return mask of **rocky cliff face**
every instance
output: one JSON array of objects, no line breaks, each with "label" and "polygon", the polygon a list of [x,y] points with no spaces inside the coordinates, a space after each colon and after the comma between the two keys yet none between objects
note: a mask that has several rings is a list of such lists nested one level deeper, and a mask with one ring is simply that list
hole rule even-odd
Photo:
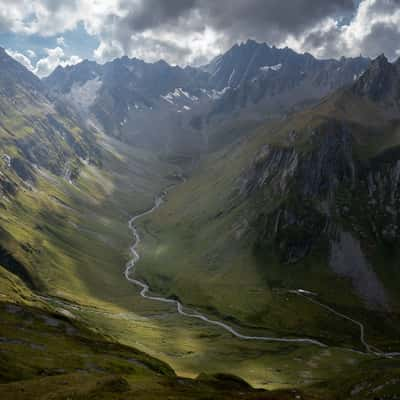
[{"label": "rocky cliff face", "polygon": [[[354,185],[356,173],[352,153],[351,135],[348,130],[342,127],[337,135],[326,133],[322,127],[320,132],[314,131],[310,141],[312,146],[310,150],[302,151],[293,146],[283,148],[268,146],[257,156],[253,164],[243,178],[241,195],[249,196],[258,191],[264,192],[268,199],[272,195],[278,205],[263,217],[262,240],[275,240],[282,262],[294,263],[308,255],[314,245],[318,245],[321,240],[321,236],[332,222],[331,217],[335,212],[335,195],[340,186],[345,186],[350,188]],[[335,128],[326,126],[327,130]]]},{"label": "rocky cliff face", "polygon": [[400,236],[399,221],[400,199],[400,188],[399,184],[400,180],[400,152],[396,149],[397,157],[392,154],[384,153],[373,160],[363,171],[363,177],[362,184],[365,195],[365,199],[367,203],[365,207],[369,215],[371,215],[371,228],[375,235],[388,243],[396,243]]},{"label": "rocky cliff face", "polygon": [[369,64],[369,60],[361,57],[352,59],[343,58],[339,60],[318,60],[309,54],[298,54],[289,48],[279,49],[250,40],[243,44],[234,46],[230,51],[213,61],[206,69],[211,73],[210,82],[219,90],[224,90],[223,96],[215,102],[210,113],[210,118],[214,118],[234,111],[244,113],[247,117],[258,118],[285,113],[294,107],[313,102],[343,86],[351,84],[366,70]]},{"label": "rocky cliff face", "polygon": [[[370,307],[387,308],[387,300],[383,286],[373,269],[369,257],[372,252],[388,245],[397,247],[400,242],[399,218],[400,178],[400,161],[391,162],[383,158],[368,165],[356,159],[353,152],[351,131],[344,127],[337,127],[337,135],[322,132],[312,137],[313,149],[306,152],[299,152],[295,147],[279,148],[268,146],[261,151],[250,168],[242,178],[241,187],[241,195],[248,198],[256,194],[264,193],[268,212],[262,210],[255,221],[259,234],[257,245],[272,248],[283,264],[295,264],[323,249],[327,262],[336,273],[351,280],[357,291]],[[365,250],[372,247],[369,253]]]},{"label": "rocky cliff face", "polygon": [[279,147],[267,145],[258,153],[249,169],[243,177],[241,192],[248,194],[267,185],[278,194],[287,195],[290,190],[294,190],[304,197],[317,198],[324,200],[331,198],[339,185],[344,183],[352,187],[356,179],[356,171],[353,158],[353,148],[351,132],[347,126],[332,121],[321,126],[311,132],[309,143],[310,150],[303,151],[297,149],[295,145],[286,147]]},{"label": "rocky cliff face", "polygon": [[360,78],[353,87],[353,90],[357,95],[367,97],[376,102],[381,102],[387,106],[390,106],[398,109],[400,98],[400,66],[399,62],[393,64],[388,62],[387,58],[383,55],[381,55],[371,63],[370,67]]},{"label": "rocky cliff face", "polygon": [[[399,127],[397,122],[382,126],[380,135],[367,124],[361,125],[352,123],[353,110],[348,120],[344,117],[338,119],[333,108],[321,119],[316,119],[303,129],[299,136],[292,130],[289,141],[285,134],[280,144],[276,142],[263,146],[238,182],[242,199],[251,199],[257,197],[258,216],[254,221],[258,236],[257,246],[265,247],[277,255],[284,265],[302,262],[317,252],[325,254],[325,260],[335,273],[350,280],[356,291],[368,306],[383,309],[390,309],[390,301],[376,269],[388,267],[377,265],[375,260],[385,256],[388,264],[396,263],[394,254],[400,243],[399,213],[400,205],[400,151],[395,137]],[[390,102],[395,105],[400,83],[397,67],[379,58],[349,91],[353,94],[358,93],[360,110],[366,97],[380,109]],[[364,149],[374,136],[373,155],[366,153]],[[340,106],[346,103],[347,90],[339,100],[333,101]],[[388,68],[391,72],[390,85],[385,84]],[[379,152],[379,144],[382,140],[386,149]]]},{"label": "rocky cliff face", "polygon": [[279,195],[283,195],[287,190],[290,179],[294,177],[298,168],[298,154],[294,148],[276,148],[266,144],[257,155],[248,171],[241,177],[240,195],[248,196],[265,185],[268,185],[275,194]]},{"label": "rocky cliff face", "polygon": [[215,89],[220,90],[229,87],[233,89],[239,87],[246,82],[253,82],[268,81],[268,77],[273,77],[280,82],[275,89],[282,88],[285,83],[282,79],[292,78],[285,82],[288,86],[296,84],[296,81],[312,77],[319,86],[328,85],[333,89],[338,86],[355,81],[354,76],[358,77],[368,66],[369,60],[360,57],[352,59],[343,58],[339,60],[317,60],[310,54],[299,54],[288,48],[281,48],[271,47],[264,43],[249,40],[245,43],[237,44],[224,54],[218,57],[204,68],[210,75],[210,82]]}]

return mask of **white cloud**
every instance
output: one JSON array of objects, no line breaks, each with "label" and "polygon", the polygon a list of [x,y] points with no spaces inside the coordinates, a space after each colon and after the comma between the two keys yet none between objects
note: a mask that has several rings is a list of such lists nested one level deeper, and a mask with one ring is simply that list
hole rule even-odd
[{"label": "white cloud", "polygon": [[398,1],[368,0],[364,0],[360,5],[357,14],[350,24],[340,29],[340,39],[343,44],[343,48],[353,55],[365,52],[372,56],[376,56],[383,52],[387,52],[389,57],[392,57],[395,52],[400,49],[400,7]]},{"label": "white cloud", "polygon": [[[46,56],[40,59],[34,65],[31,60],[24,54],[14,50],[10,49],[6,49],[6,52],[12,57],[26,67],[26,68],[40,77],[44,77],[48,75],[59,65],[64,67],[68,65],[74,65],[82,61],[82,59],[76,55],[68,56],[64,53],[64,50],[58,46],[54,48],[46,48],[45,50]],[[37,55],[32,51],[26,51],[33,59]]]},{"label": "white cloud", "polygon": [[[342,55],[355,56],[361,53],[368,56],[374,56],[379,52],[385,51],[391,59],[395,57],[400,46],[400,11],[399,0],[361,0],[357,8],[355,0],[295,0],[217,0],[176,0],[167,2],[160,0],[0,0],[0,30],[22,34],[34,34],[47,37],[57,37],[57,46],[62,47],[66,46],[62,34],[82,24],[90,36],[96,36],[100,43],[93,55],[98,61],[106,61],[120,55],[136,56],[152,62],[161,58],[174,64],[197,64],[205,62],[228,48],[235,42],[251,38],[277,45],[287,45],[299,51],[308,51],[320,57],[338,57]],[[67,43],[72,48],[74,43]]]},{"label": "white cloud", "polygon": [[162,59],[172,64],[177,64],[182,65],[187,64],[198,65],[220,54],[225,48],[225,44],[223,35],[219,34],[210,28],[207,28],[201,32],[167,31],[154,29],[130,35],[129,40],[123,40],[111,38],[106,38],[102,40],[99,46],[94,53],[95,59],[100,62],[104,62],[114,58],[126,55],[139,58],[149,62],[153,62]]},{"label": "white cloud", "polygon": [[68,65],[75,65],[83,60],[79,57],[74,55],[72,56],[66,56],[63,49],[57,46],[56,48],[50,49],[45,49],[47,56],[41,59],[37,62],[33,72],[40,77],[44,77],[47,76],[59,65],[64,67]]},{"label": "white cloud", "polygon": [[[263,6],[264,0],[249,0],[248,3],[242,0],[220,0],[216,2],[209,0],[174,0],[167,3],[163,0],[65,0],[61,1],[49,0],[0,0],[0,27],[5,26],[8,30],[18,34],[37,35],[48,37],[61,35],[76,28],[81,22],[89,34],[98,37],[100,44],[94,55],[97,60],[105,61],[122,54],[140,57],[152,61],[162,58],[172,63],[187,64],[197,64],[205,62],[226,49],[238,40],[246,39],[251,36],[260,40],[268,40],[268,35],[279,30],[282,17],[282,2],[292,0],[271,0]],[[311,14],[313,21],[337,8],[332,4],[352,3],[352,0],[332,0],[329,5],[313,7],[305,14]],[[288,26],[293,27],[298,18],[281,25],[284,33]],[[263,37],[256,37],[250,33],[262,32]],[[64,43],[60,36],[57,45],[63,47]],[[271,24],[271,19],[277,22],[271,29],[267,29]],[[311,0],[299,0],[298,9],[303,2]],[[315,3],[324,3],[323,0],[312,0]],[[303,17],[299,25],[304,26]]]},{"label": "white cloud", "polygon": [[72,30],[77,27],[78,23],[83,22],[87,31],[91,34],[98,34],[104,27],[105,21],[112,15],[120,15],[120,0],[65,0],[61,1],[53,0],[0,0],[0,23],[5,26],[9,30],[16,33],[31,34],[38,34],[42,36],[54,36],[61,33]]},{"label": "white cloud", "polygon": [[121,56],[124,55],[124,51],[119,42],[118,42],[111,40],[103,40],[100,44],[98,48],[94,51],[94,56],[97,61],[102,63]]},{"label": "white cloud", "polygon": [[33,71],[34,68],[29,58],[23,54],[17,51],[13,51],[12,49],[6,49],[7,54],[26,67],[28,70]]}]

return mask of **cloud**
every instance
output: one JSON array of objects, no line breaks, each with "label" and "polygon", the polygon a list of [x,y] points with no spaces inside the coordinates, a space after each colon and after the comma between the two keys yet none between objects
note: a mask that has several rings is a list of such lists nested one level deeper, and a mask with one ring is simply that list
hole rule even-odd
[{"label": "cloud", "polygon": [[34,69],[30,59],[25,55],[17,51],[13,51],[12,49],[6,49],[7,54],[26,67],[28,70],[33,71]]},{"label": "cloud", "polygon": [[261,0],[188,0],[184,1],[178,0],[143,0],[137,3],[137,7],[132,7],[132,2],[127,0],[121,3],[121,8],[125,7],[127,11],[121,22],[124,27],[128,26],[130,30],[139,32],[164,26],[175,26],[189,20],[191,25],[197,19],[197,23],[193,28],[201,28],[206,24],[214,29],[236,35],[238,31],[247,38],[253,34],[264,34],[273,32],[284,35],[288,33],[299,33],[312,24],[328,16],[354,11],[354,0],[331,0],[329,2],[318,0]]},{"label": "cloud", "polygon": [[40,77],[44,77],[47,76],[59,65],[64,67],[68,65],[75,65],[83,60],[79,57],[74,55],[72,56],[66,56],[63,49],[57,46],[56,48],[50,49],[49,48],[45,49],[47,56],[42,58],[37,62],[33,72]]},{"label": "cloud", "polygon": [[101,62],[105,62],[112,59],[123,56],[124,52],[119,42],[115,41],[111,39],[112,40],[105,40],[101,42],[99,46],[94,52],[94,56],[97,61]]},{"label": "cloud", "polygon": [[131,57],[135,57],[152,62],[163,59],[172,64],[188,64],[199,65],[220,54],[227,48],[225,37],[209,28],[205,28],[202,32],[186,32],[183,30],[166,32],[162,30],[154,30],[137,33],[130,35],[128,40],[120,36],[114,36],[110,38],[104,38],[99,47],[94,53],[95,57],[98,61],[103,62],[125,54]]},{"label": "cloud", "polygon": [[237,41],[252,38],[276,44],[284,41],[290,35],[300,34],[311,25],[319,22],[328,16],[347,15],[355,10],[354,0],[332,0],[328,2],[320,0],[253,0],[189,0],[185,1],[175,0],[166,1],[162,0],[131,1],[125,0],[120,3],[120,15],[114,17],[112,30],[102,34],[101,51],[96,51],[96,57],[104,61],[104,54],[117,44],[124,54],[152,60],[163,58],[172,63],[200,64],[220,53]]},{"label": "cloud", "polygon": [[10,49],[6,50],[9,55],[26,67],[26,68],[40,77],[44,77],[50,74],[58,65],[64,66],[71,65],[75,65],[83,60],[79,57],[74,55],[72,56],[67,56],[62,48],[57,46],[56,48],[49,48],[45,49],[46,56],[40,59],[34,65],[32,61],[37,55],[33,52],[28,50],[26,55],[17,51]]},{"label": "cloud", "polygon": [[[83,25],[88,34],[96,37],[100,43],[92,56],[102,62],[121,55],[135,56],[152,61],[162,58],[174,64],[199,64],[226,50],[235,43],[250,38],[280,46],[289,45],[302,52],[308,51],[320,57],[339,57],[343,55],[353,56],[361,53],[373,57],[379,52],[385,51],[391,59],[398,53],[400,40],[400,0],[189,0],[65,0],[61,1],[47,0],[0,0],[0,30],[26,35],[37,35],[47,37],[57,37],[58,47],[63,47],[62,35],[77,28],[78,24]],[[69,38],[68,45],[73,48]]]},{"label": "cloud", "polygon": [[118,14],[118,8],[119,0],[64,0],[60,1],[52,0],[0,0],[0,28],[3,32],[6,31],[23,34],[37,34],[46,37],[54,36],[75,29],[80,22],[84,23],[85,27],[90,34],[97,34],[104,26],[104,21],[109,15]]},{"label": "cloud", "polygon": [[361,54],[374,57],[382,53],[386,54],[388,58],[393,59],[398,56],[400,48],[400,0],[363,0],[359,5],[353,18],[346,24],[339,24],[338,21],[331,18],[327,18],[318,25],[309,30],[306,30],[303,34],[296,38],[292,37],[287,40],[287,43],[296,49],[305,50],[309,51],[321,57],[340,57],[341,55],[354,56]]}]

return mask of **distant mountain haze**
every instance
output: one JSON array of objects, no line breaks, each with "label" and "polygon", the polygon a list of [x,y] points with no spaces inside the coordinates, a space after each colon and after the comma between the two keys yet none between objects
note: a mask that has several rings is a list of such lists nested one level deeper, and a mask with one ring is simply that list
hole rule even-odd
[{"label": "distant mountain haze", "polygon": [[355,81],[367,68],[370,60],[363,58],[332,60],[318,60],[309,54],[298,54],[288,48],[280,49],[250,40],[234,47],[208,64],[200,68],[172,66],[162,61],[152,64],[125,57],[101,65],[88,61],[64,68],[59,67],[43,82],[53,93],[60,96],[97,121],[107,133],[139,146],[163,148],[167,152],[175,148],[183,152],[196,153],[207,149],[209,133],[233,118],[259,121],[269,117],[283,116],[290,110],[314,103],[333,90]]}]

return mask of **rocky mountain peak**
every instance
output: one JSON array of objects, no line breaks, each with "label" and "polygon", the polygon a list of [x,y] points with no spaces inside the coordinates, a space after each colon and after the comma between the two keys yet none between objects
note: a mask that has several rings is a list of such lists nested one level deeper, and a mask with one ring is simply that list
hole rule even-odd
[{"label": "rocky mountain peak", "polygon": [[101,74],[101,69],[100,65],[93,61],[85,60],[77,64],[64,67],[59,66],[47,77],[43,79],[43,82],[54,91],[65,93],[69,91],[74,84],[84,84],[88,81],[98,78]]},{"label": "rocky mountain peak", "polygon": [[256,48],[263,45],[269,47],[266,43],[260,43],[252,39],[249,39],[245,42],[243,42],[239,44],[239,47]]},{"label": "rocky mountain peak", "polygon": [[387,58],[384,53],[382,53],[371,62],[371,67],[373,67],[375,65],[385,65],[389,64],[389,62]]},{"label": "rocky mountain peak", "polygon": [[389,74],[393,71],[392,65],[384,54],[381,54],[371,62],[371,63],[368,70],[370,76],[375,76],[389,73]]},{"label": "rocky mountain peak", "polygon": [[358,95],[368,97],[372,100],[378,102],[383,102],[389,105],[398,105],[400,98],[400,68],[395,64],[390,63],[384,54],[382,54],[372,61],[369,67],[354,85],[354,92]]}]

